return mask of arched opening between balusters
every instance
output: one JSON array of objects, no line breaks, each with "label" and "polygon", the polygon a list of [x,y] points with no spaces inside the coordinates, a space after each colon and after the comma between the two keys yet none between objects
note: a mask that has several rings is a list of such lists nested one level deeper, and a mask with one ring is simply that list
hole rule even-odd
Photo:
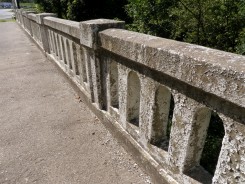
[{"label": "arched opening between balusters", "polygon": [[170,90],[169,90],[165,87],[161,85],[160,85],[156,91],[155,96],[155,101],[154,99],[155,104],[153,110],[153,117],[150,143],[153,145],[166,151],[168,151],[169,141],[172,123],[173,112],[174,108],[174,100],[172,95],[171,94]]},{"label": "arched opening between balusters", "polygon": [[111,61],[110,66],[110,92],[111,106],[115,108],[119,109],[119,104],[118,87],[118,66],[116,62],[115,61]]},{"label": "arched opening between balusters", "polygon": [[137,127],[139,127],[139,121],[140,103],[140,91],[141,89],[140,84],[140,80],[138,76],[135,72],[131,71],[128,76],[128,80],[127,97],[127,121],[133,125],[134,125]]},{"label": "arched opening between balusters", "polygon": [[212,183],[212,178],[215,172],[217,163],[219,158],[220,150],[221,152],[222,143],[225,133],[222,119],[220,118],[218,114],[211,110],[207,108],[201,108],[196,111],[194,116],[192,129],[191,136],[189,142],[189,148],[187,151],[187,159],[184,173],[197,180],[198,181],[206,183]]}]

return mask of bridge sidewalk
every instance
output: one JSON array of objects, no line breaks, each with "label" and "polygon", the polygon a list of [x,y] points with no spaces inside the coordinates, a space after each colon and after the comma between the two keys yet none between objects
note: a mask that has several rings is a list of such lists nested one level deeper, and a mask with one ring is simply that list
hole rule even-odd
[{"label": "bridge sidewalk", "polygon": [[93,184],[97,183],[104,184],[111,183],[116,184],[139,183],[150,183],[149,179],[138,167],[131,158],[115,141],[99,121],[80,100],[69,84],[52,63],[45,58],[45,57],[32,41],[27,37],[17,24],[13,23],[0,23],[0,136],[0,183],[50,183],[54,184],[67,183],[71,184],[76,183]]}]

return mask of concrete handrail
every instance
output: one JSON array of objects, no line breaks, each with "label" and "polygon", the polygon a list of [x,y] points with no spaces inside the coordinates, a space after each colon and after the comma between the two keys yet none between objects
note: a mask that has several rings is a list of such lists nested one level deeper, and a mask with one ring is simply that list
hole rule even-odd
[{"label": "concrete handrail", "polygon": [[74,37],[80,39],[80,35],[79,24],[78,22],[66,20],[53,17],[45,17],[44,20],[44,25],[48,26],[56,30],[58,30],[69,35]]},{"label": "concrete handrail", "polygon": [[100,33],[101,47],[111,52],[136,62],[144,65],[157,71],[162,72],[172,77],[182,81],[190,85],[223,98],[242,107],[245,107],[245,60],[244,56],[216,50],[200,46],[152,36],[124,30],[114,29],[108,29]]}]

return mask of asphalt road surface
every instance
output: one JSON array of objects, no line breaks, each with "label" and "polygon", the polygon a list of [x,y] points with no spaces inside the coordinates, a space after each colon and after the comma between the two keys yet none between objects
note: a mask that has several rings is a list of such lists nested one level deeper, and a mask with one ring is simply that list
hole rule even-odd
[{"label": "asphalt road surface", "polygon": [[12,9],[0,9],[0,20],[12,19],[13,14]]}]

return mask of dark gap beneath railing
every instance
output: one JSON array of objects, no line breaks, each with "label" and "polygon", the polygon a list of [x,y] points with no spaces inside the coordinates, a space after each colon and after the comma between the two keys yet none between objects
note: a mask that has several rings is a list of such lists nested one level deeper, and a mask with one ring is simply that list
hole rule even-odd
[{"label": "dark gap beneath railing", "polygon": [[222,143],[225,133],[224,129],[223,122],[219,116],[218,117],[217,113],[212,112],[208,129],[206,138],[205,143],[200,161],[200,165],[211,174],[214,175],[214,174],[218,160],[222,145]]}]

